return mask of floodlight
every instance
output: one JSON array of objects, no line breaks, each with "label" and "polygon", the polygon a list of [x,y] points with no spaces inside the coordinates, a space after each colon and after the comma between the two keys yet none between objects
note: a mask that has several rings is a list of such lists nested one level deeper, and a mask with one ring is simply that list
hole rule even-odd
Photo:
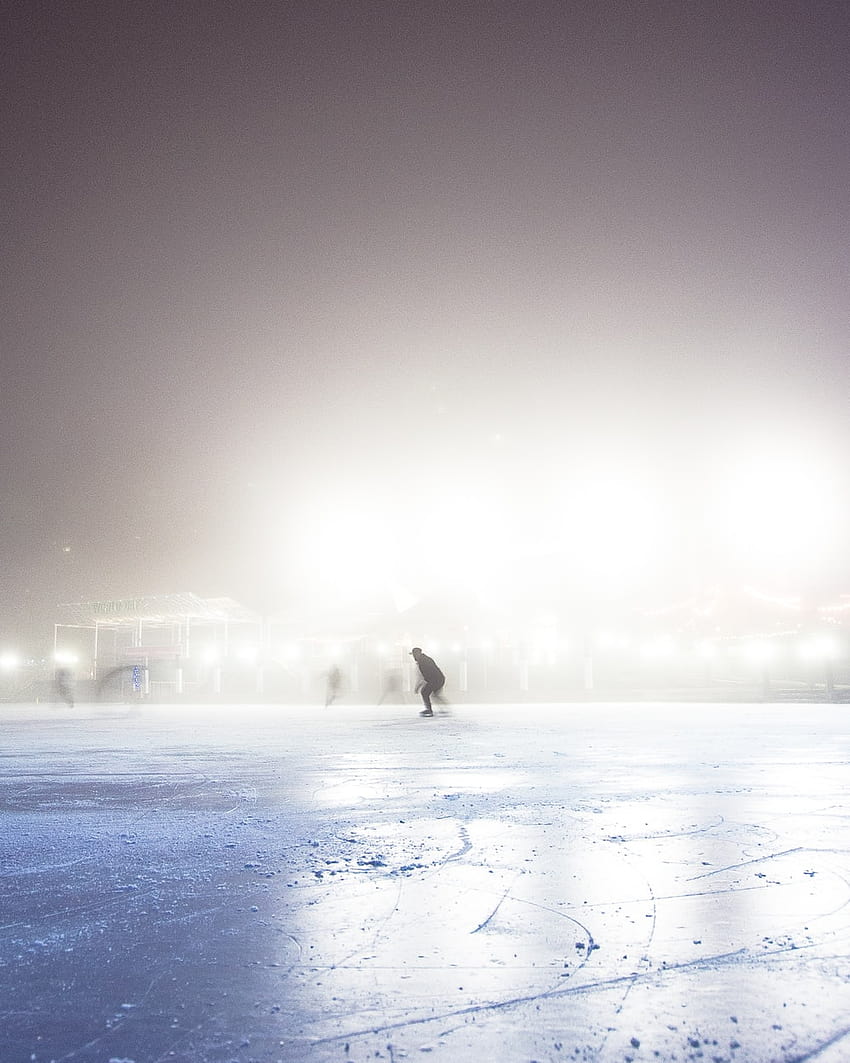
[{"label": "floodlight", "polygon": [[21,661],[17,653],[13,651],[3,651],[0,655],[0,671],[7,672],[15,671],[20,666]]},{"label": "floodlight", "polygon": [[371,504],[345,498],[327,497],[316,500],[300,514],[293,553],[299,558],[299,577],[312,594],[320,593],[326,597],[341,600],[376,591],[383,591],[396,582],[399,570],[398,549],[390,521],[384,518],[378,498]]},{"label": "floodlight", "polygon": [[672,524],[667,505],[652,479],[638,468],[627,467],[626,462],[614,460],[595,464],[563,482],[560,491],[560,504],[556,519],[560,542],[560,558],[558,563],[594,593],[616,598],[632,592],[654,577],[659,568],[668,564]]},{"label": "floodlight", "polygon": [[717,545],[731,562],[751,569],[755,568],[785,575],[817,564],[834,542],[840,522],[841,489],[831,479],[827,461],[804,447],[778,444],[738,454],[725,483],[714,491],[708,518]]},{"label": "floodlight", "polygon": [[802,642],[798,649],[799,655],[803,660],[824,662],[836,659],[839,655],[839,647],[835,638],[826,634],[812,636]]},{"label": "floodlight", "polygon": [[670,658],[674,655],[675,647],[671,636],[662,636],[643,643],[639,651],[642,659],[647,660],[665,660]]},{"label": "floodlight", "polygon": [[775,644],[766,640],[758,640],[747,643],[743,648],[744,656],[753,664],[763,666],[774,660],[777,655],[777,648]]},{"label": "floodlight", "polygon": [[608,650],[623,650],[628,648],[630,644],[630,640],[628,636],[622,633],[611,630],[603,630],[596,634],[593,641],[599,649]]}]

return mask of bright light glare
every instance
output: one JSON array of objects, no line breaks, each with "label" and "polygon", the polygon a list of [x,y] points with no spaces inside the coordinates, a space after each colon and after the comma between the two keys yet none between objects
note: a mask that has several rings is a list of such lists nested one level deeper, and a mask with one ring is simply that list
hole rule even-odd
[{"label": "bright light glare", "polygon": [[671,535],[671,522],[665,506],[648,478],[624,464],[598,465],[562,486],[560,510],[557,523],[561,552],[588,588],[611,595],[629,592],[651,579],[664,559]]},{"label": "bright light glare", "polygon": [[824,661],[836,659],[839,655],[839,647],[835,638],[825,634],[810,637],[799,646],[799,654],[801,659],[809,661]]},{"label": "bright light glare", "polygon": [[344,500],[327,499],[312,506],[302,514],[302,523],[297,535],[296,552],[300,562],[300,577],[312,591],[317,589],[338,601],[383,590],[397,582],[397,549],[391,527],[381,519],[377,509],[364,505],[353,505]]},{"label": "bright light glare", "polygon": [[611,630],[604,630],[597,633],[594,640],[597,647],[603,650],[623,650],[628,648],[630,644],[630,638],[625,634]]},{"label": "bright light glare", "polygon": [[668,636],[664,636],[648,641],[641,646],[640,651],[640,656],[645,660],[663,660],[670,659],[675,654],[675,646],[672,639]]},{"label": "bright light glare", "polygon": [[831,481],[827,467],[815,456],[778,449],[742,456],[722,487],[717,491],[711,521],[719,543],[728,556],[739,563],[784,572],[807,566],[827,548],[839,523],[838,502],[842,494]]},{"label": "bright light glare", "polygon": [[0,671],[9,672],[16,670],[20,666],[21,661],[18,655],[13,651],[5,651],[0,654]]},{"label": "bright light glare", "polygon": [[407,493],[403,483],[392,496],[363,487],[358,492],[329,490],[298,512],[289,551],[282,561],[298,558],[297,579],[308,593],[340,604],[377,593],[389,594],[400,612],[423,598],[449,594],[473,594],[485,608],[506,609],[514,596],[523,596],[540,587],[546,595],[565,577],[586,590],[616,596],[653,583],[659,564],[669,565],[671,526],[669,499],[665,502],[653,477],[626,457],[592,457],[578,467],[541,477],[542,483],[502,482],[463,470],[433,479],[417,477]]},{"label": "bright light glare", "polygon": [[54,660],[57,665],[73,665],[78,662],[78,658],[76,654],[67,650],[57,649],[54,655]]},{"label": "bright light glare", "polygon": [[776,659],[777,654],[777,647],[772,643],[765,640],[758,640],[746,644],[743,649],[744,655],[751,664],[763,666]]},{"label": "bright light glare", "polygon": [[742,440],[730,440],[726,452],[714,454],[710,469],[697,465],[669,469],[649,456],[611,441],[559,457],[548,466],[544,454],[531,474],[465,465],[419,470],[388,485],[366,480],[327,481],[308,499],[292,499],[292,509],[281,510],[280,564],[311,608],[360,606],[381,598],[400,614],[421,604],[455,596],[497,615],[517,605],[533,607],[536,593],[542,608],[569,598],[614,602],[646,596],[651,604],[677,583],[752,582],[782,594],[839,545],[843,502],[826,454],[783,440],[771,447]]},{"label": "bright light glare", "polygon": [[512,511],[516,507],[506,495],[474,483],[467,484],[459,479],[455,482],[443,483],[435,493],[436,502],[413,515],[413,523],[400,529],[399,537],[408,544],[404,554],[405,578],[419,592],[449,591],[456,592],[465,590],[499,599],[510,590],[507,561],[516,556],[516,516]]}]

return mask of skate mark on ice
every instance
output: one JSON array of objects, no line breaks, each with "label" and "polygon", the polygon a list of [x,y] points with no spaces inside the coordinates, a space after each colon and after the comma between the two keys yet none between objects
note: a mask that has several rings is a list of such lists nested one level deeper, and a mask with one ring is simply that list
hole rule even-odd
[{"label": "skate mark on ice", "polygon": [[498,912],[501,906],[513,889],[513,882],[504,892],[502,896],[490,913],[471,933],[474,934],[486,927]]},{"label": "skate mark on ice", "polygon": [[[142,890],[134,890],[130,893],[124,890],[119,893],[105,899],[66,908],[59,909],[39,915],[37,920],[41,923],[70,916],[75,916],[82,913],[89,913],[102,911],[116,907],[121,901],[130,897],[134,900],[151,896],[154,892],[156,887],[152,886]],[[30,926],[33,922],[33,918],[31,917],[7,924],[0,925],[0,932],[20,926]]]},{"label": "skate mark on ice", "polygon": [[71,861],[60,863],[54,863],[37,866],[31,866],[0,871],[0,878],[13,878],[27,875],[36,874],[40,875],[46,872],[62,870],[78,865],[86,861],[89,857],[83,856]]},{"label": "skate mark on ice", "polygon": [[352,1040],[356,1038],[461,1018],[465,1016],[487,1014],[544,1001],[573,997],[652,981],[664,975],[723,966],[724,962],[736,962],[748,953],[746,949],[739,949],[732,952],[652,969],[644,973],[636,972],[593,981],[579,985],[574,984],[541,991],[533,994],[515,996],[503,1000],[451,1009],[440,1013],[401,1019],[395,1022],[350,1031],[309,1041],[312,1048]]},{"label": "skate mark on ice", "polygon": [[387,913],[375,927],[368,941],[350,952],[341,959],[331,964],[328,969],[332,970],[346,967],[354,958],[363,957],[366,952],[371,953],[377,946],[380,935],[389,922],[398,911],[404,884],[403,880],[397,880],[397,887],[395,899],[390,909]]},{"label": "skate mark on ice", "polygon": [[[703,897],[720,897],[725,895],[767,890],[772,888],[770,883],[761,883],[754,885],[742,885],[725,887],[720,889],[710,889],[668,894],[649,894],[645,897],[614,898],[613,900],[593,901],[588,902],[582,906],[584,910],[600,909],[607,909],[612,906],[623,907],[629,905],[641,905],[651,901],[654,907],[661,902]],[[847,888],[850,889],[850,881]]]},{"label": "skate mark on ice", "polygon": [[[288,932],[285,936],[294,944],[298,951],[299,958],[298,963],[300,963],[303,959],[303,947],[300,941],[295,936]],[[292,964],[289,970],[293,969],[299,964]]]},{"label": "skate mark on ice", "polygon": [[223,811],[223,815],[229,815],[237,811],[246,804],[251,805],[256,805],[258,800],[258,793],[256,787],[247,787],[239,791],[231,789],[227,791],[227,795],[230,800],[236,800],[238,803],[234,806]]},{"label": "skate mark on ice", "polygon": [[[726,895],[766,890],[772,888],[768,882],[763,884],[742,886],[731,886],[723,889],[686,892],[660,895],[656,897],[656,901],[675,901],[703,897],[720,897]],[[640,899],[626,902],[619,903],[640,903]]]},{"label": "skate mark on ice", "polygon": [[458,831],[462,844],[458,850],[445,857],[440,863],[444,865],[452,861],[459,859],[473,848],[472,842],[470,840],[468,832],[464,824],[458,825]]},{"label": "skate mark on ice", "polygon": [[803,1054],[789,1058],[788,1063],[806,1063],[811,1060],[816,1060],[822,1053],[850,1035],[850,1026],[835,1033],[834,1035],[813,1049]]},{"label": "skate mark on ice", "polygon": [[800,846],[775,853],[768,854],[735,864],[729,865],[693,876],[685,881],[693,881],[723,873],[723,872],[737,869],[779,858],[783,856],[806,851],[805,847]]},{"label": "skate mark on ice", "polygon": [[[619,1003],[614,1013],[615,1017],[620,1016],[633,989],[642,977],[650,974],[653,966],[649,956],[656,932],[658,913],[658,902],[650,880],[642,875],[645,885],[648,898],[651,903],[651,918],[649,932],[643,947],[643,953],[638,965],[642,970],[632,972]],[[604,1051],[614,1028],[610,1023],[608,1029],[603,1038],[602,1044],[597,1055],[601,1055]],[[646,903],[645,898],[628,903]],[[624,862],[629,863],[628,858]]]},{"label": "skate mark on ice", "polygon": [[672,839],[690,836],[709,832],[716,829],[725,823],[725,817],[720,816],[716,821],[686,830],[653,832],[649,833],[639,833],[626,835],[620,834],[613,834],[605,837],[605,841],[617,843],[625,843],[637,841]]},{"label": "skate mark on ice", "polygon": [[138,1000],[133,1002],[126,1011],[119,1013],[115,1022],[107,1029],[97,1036],[80,1046],[70,1050],[63,1055],[52,1059],[50,1063],[63,1063],[74,1058],[88,1049],[96,1046],[106,1039],[122,1029],[133,1016],[133,1012],[144,1004],[156,985],[163,980],[172,969],[170,965],[152,979],[147,988],[141,995]]},{"label": "skate mark on ice", "polygon": [[[537,909],[556,916],[571,923],[578,928],[586,936],[585,957],[575,970],[579,970],[585,966],[591,954],[599,948],[590,929],[574,916],[536,901],[514,895],[511,899],[516,903]],[[507,892],[514,888],[512,884]],[[497,909],[502,902],[500,901]]]},{"label": "skate mark on ice", "polygon": [[151,1063],[164,1063],[175,1056],[177,1048],[182,1045],[190,1038],[195,1036],[203,1029],[203,1025],[200,1024],[193,1028],[185,1031],[165,1048],[161,1054],[151,1061]]}]

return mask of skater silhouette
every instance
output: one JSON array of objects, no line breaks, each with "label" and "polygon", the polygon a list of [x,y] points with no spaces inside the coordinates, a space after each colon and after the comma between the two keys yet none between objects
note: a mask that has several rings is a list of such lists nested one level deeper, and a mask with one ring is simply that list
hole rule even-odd
[{"label": "skater silhouette", "polygon": [[71,687],[72,678],[70,670],[66,668],[59,668],[55,674],[55,694],[58,700],[62,700],[69,708],[74,708],[74,699]]},{"label": "skater silhouette", "polygon": [[325,706],[327,708],[334,702],[339,695],[342,677],[340,670],[335,664],[329,670],[327,674],[327,682]]},{"label": "skater silhouette", "polygon": [[429,717],[434,715],[431,699],[432,695],[439,703],[444,703],[444,699],[440,695],[445,683],[445,676],[432,658],[426,655],[420,647],[414,647],[410,652],[417,664],[421,675],[421,682],[417,684],[417,689],[423,700],[424,708],[419,715]]},{"label": "skater silhouette", "polygon": [[402,692],[402,677],[399,671],[393,670],[388,672],[385,678],[383,688],[379,699],[377,703],[380,707],[387,698],[396,699]]}]

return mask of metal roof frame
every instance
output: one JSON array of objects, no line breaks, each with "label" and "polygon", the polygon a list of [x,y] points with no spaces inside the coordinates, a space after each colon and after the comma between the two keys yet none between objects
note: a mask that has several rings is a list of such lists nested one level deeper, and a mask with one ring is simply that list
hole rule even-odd
[{"label": "metal roof frame", "polygon": [[148,595],[131,598],[58,604],[59,626],[115,627],[136,626],[141,623],[147,626],[189,622],[226,623],[260,623],[261,617],[229,597],[203,598],[190,592],[172,594]]}]

